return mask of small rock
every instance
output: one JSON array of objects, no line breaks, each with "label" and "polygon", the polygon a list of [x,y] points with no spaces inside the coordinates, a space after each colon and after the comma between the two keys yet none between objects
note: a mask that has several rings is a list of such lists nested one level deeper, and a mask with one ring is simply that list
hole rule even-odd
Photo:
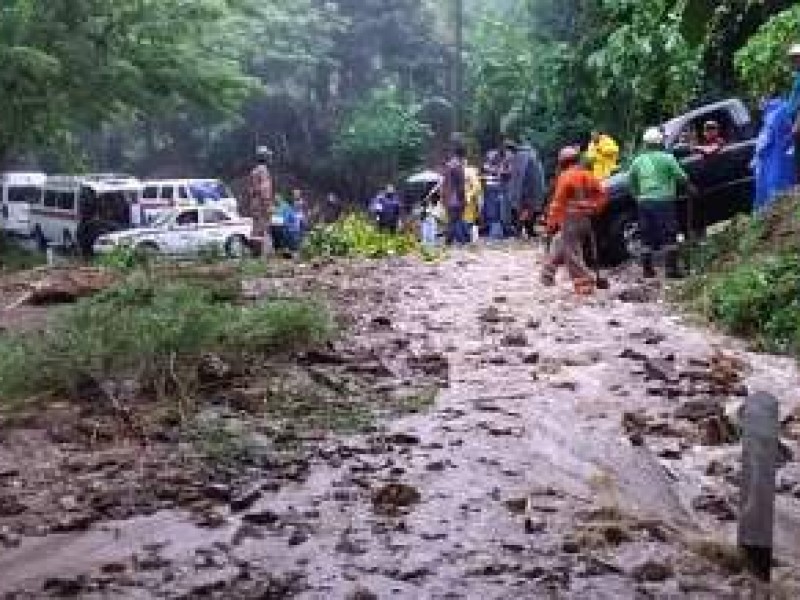
[{"label": "small rock", "polygon": [[683,419],[695,422],[711,418],[724,418],[724,408],[719,402],[711,399],[701,399],[699,400],[691,400],[684,403],[676,410],[675,417],[679,419]]},{"label": "small rock", "polygon": [[409,433],[401,432],[399,433],[392,434],[386,437],[386,442],[391,444],[404,445],[420,445],[420,438],[416,435]]},{"label": "small rock", "polygon": [[299,546],[307,542],[310,536],[305,532],[299,529],[294,529],[291,534],[288,540],[288,545],[291,547]]},{"label": "small rock", "polygon": [[396,514],[399,510],[413,506],[421,501],[421,495],[418,489],[412,486],[401,483],[390,483],[375,491],[372,497],[373,508],[377,513],[388,514]]},{"label": "small rock", "polygon": [[523,364],[530,365],[534,365],[539,363],[540,359],[540,354],[537,352],[533,352],[523,357]]},{"label": "small rock", "polygon": [[230,502],[233,496],[233,492],[230,486],[218,483],[211,483],[204,488],[204,495],[209,499],[221,502]]},{"label": "small rock", "polygon": [[198,365],[197,370],[198,380],[202,383],[206,384],[223,382],[230,379],[233,371],[230,365],[219,356],[212,353],[208,353],[203,355]]},{"label": "small rock", "polygon": [[243,515],[242,520],[246,523],[261,526],[267,526],[275,524],[279,521],[279,516],[274,512],[268,509],[264,509],[256,512],[253,512]]},{"label": "small rock", "polygon": [[11,531],[8,526],[2,526],[0,529],[0,546],[7,548],[14,548],[19,546],[21,542],[20,536],[12,532]]},{"label": "small rock", "polygon": [[671,383],[678,381],[678,377],[671,362],[661,359],[652,359],[652,358],[645,361],[644,365],[645,371],[645,378],[649,380],[656,380]]},{"label": "small rock", "polygon": [[648,560],[634,567],[631,574],[633,578],[640,582],[663,582],[673,577],[674,572],[671,566],[665,563],[653,560]]},{"label": "small rock", "polygon": [[367,588],[363,587],[359,587],[355,589],[355,590],[348,594],[346,600],[379,600],[379,596],[375,593]]},{"label": "small rock", "polygon": [[730,503],[724,498],[712,493],[704,493],[697,497],[692,502],[692,506],[695,510],[709,512],[719,519],[724,522],[730,522],[736,520],[736,513]]},{"label": "small rock", "polygon": [[231,499],[230,503],[231,509],[235,512],[240,512],[250,509],[262,496],[260,486],[255,486],[241,492]]},{"label": "small rock", "polygon": [[58,533],[65,533],[83,531],[87,530],[96,519],[94,515],[90,513],[76,513],[62,516],[53,527],[51,531]]},{"label": "small rock", "polygon": [[74,512],[78,510],[79,504],[77,500],[74,496],[66,496],[59,499],[58,503],[60,508],[68,512]]},{"label": "small rock", "polygon": [[528,346],[529,342],[527,336],[523,331],[517,331],[506,334],[502,339],[500,343],[504,346],[509,347],[524,347]]},{"label": "small rock", "polygon": [[382,329],[392,329],[392,320],[388,316],[380,315],[372,318],[372,325],[377,328]]},{"label": "small rock", "polygon": [[88,579],[84,574],[74,578],[56,577],[48,578],[43,585],[43,591],[59,597],[78,597],[86,588],[88,584]]},{"label": "small rock", "polygon": [[629,348],[627,348],[618,356],[623,359],[632,360],[638,362],[644,362],[648,360],[647,355],[641,353]]}]

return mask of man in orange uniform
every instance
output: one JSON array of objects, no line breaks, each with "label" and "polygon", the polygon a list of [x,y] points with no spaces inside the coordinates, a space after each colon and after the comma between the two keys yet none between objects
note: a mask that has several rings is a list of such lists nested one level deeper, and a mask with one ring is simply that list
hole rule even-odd
[{"label": "man in orange uniform", "polygon": [[559,161],[560,174],[557,181],[555,193],[549,207],[546,222],[548,234],[553,235],[560,231],[560,235],[555,239],[541,276],[542,285],[551,286],[555,284],[555,278],[559,267],[565,265],[578,295],[587,296],[593,294],[595,283],[591,272],[587,267],[583,258],[583,242],[592,235],[591,217],[604,209],[609,201],[600,181],[590,172],[580,164],[580,149],[568,146],[559,153]]}]

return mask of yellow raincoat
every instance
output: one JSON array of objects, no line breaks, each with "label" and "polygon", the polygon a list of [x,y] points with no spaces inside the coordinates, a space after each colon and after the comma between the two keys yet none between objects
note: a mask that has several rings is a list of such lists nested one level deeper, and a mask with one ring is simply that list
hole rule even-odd
[{"label": "yellow raincoat", "polygon": [[590,142],[586,155],[590,165],[593,175],[599,179],[604,179],[610,176],[616,169],[618,165],[619,155],[619,147],[615,140],[606,134],[602,134],[597,142]]},{"label": "yellow raincoat", "polygon": [[466,182],[466,204],[464,214],[464,221],[473,224],[477,224],[480,216],[483,191],[480,174],[477,168],[472,166],[467,166],[465,170]]}]

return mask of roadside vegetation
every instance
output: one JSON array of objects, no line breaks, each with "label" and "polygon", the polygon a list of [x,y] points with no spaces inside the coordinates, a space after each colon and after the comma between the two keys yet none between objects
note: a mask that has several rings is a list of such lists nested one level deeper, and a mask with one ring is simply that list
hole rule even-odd
[{"label": "roadside vegetation", "polygon": [[418,252],[422,249],[414,233],[402,233],[398,235],[382,232],[364,215],[352,214],[335,223],[317,228],[311,231],[304,245],[304,255],[311,257],[334,257],[383,258],[408,255]]},{"label": "roadside vegetation", "polygon": [[0,398],[6,401],[36,396],[65,395],[78,399],[99,386],[109,390],[130,381],[152,397],[190,397],[201,381],[197,371],[209,355],[218,356],[224,364],[244,365],[252,357],[275,356],[323,342],[334,333],[332,319],[324,307],[308,300],[293,298],[271,298],[252,304],[242,303],[239,273],[223,273],[219,270],[135,270],[120,284],[98,295],[55,313],[44,331],[33,334],[8,334],[0,337]]},{"label": "roadside vegetation", "polygon": [[44,256],[39,253],[25,249],[20,246],[9,241],[0,233],[0,274],[31,269],[44,263]]},{"label": "roadside vegetation", "polygon": [[764,217],[740,217],[723,231],[710,237],[695,255],[694,260],[698,274],[683,285],[678,292],[679,299],[727,332],[752,340],[758,349],[800,356],[800,243],[800,195],[784,197]]}]

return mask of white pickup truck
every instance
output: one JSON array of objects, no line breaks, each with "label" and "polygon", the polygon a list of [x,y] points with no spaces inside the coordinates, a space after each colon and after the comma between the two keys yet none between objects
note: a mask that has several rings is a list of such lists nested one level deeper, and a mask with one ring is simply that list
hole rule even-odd
[{"label": "white pickup truck", "polygon": [[243,218],[224,208],[213,207],[191,207],[167,210],[152,224],[144,228],[132,229],[100,236],[93,247],[96,254],[107,254],[120,247],[134,248],[146,253],[173,256],[195,256],[205,251],[218,250],[233,258],[240,258],[250,254],[252,233],[252,219]]}]

